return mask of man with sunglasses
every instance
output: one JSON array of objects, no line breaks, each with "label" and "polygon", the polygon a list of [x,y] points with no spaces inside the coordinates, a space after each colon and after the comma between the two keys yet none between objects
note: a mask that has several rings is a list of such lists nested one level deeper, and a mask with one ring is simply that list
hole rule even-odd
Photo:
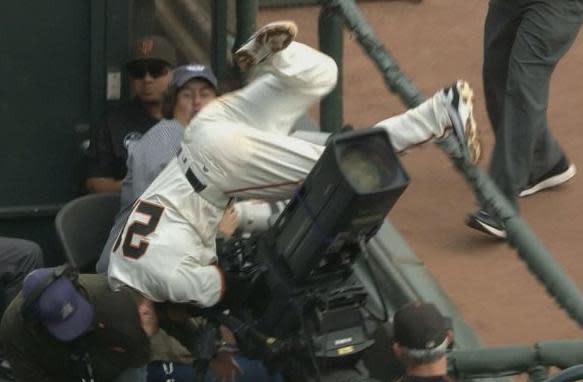
[{"label": "man with sunglasses", "polygon": [[176,55],[175,50],[164,38],[157,36],[149,36],[137,40],[133,45],[131,58],[126,67],[130,80],[131,91],[134,98],[106,114],[103,123],[92,129],[92,134],[89,155],[88,178],[86,182],[86,187],[89,192],[117,192],[121,190],[121,181],[126,173],[127,148],[130,143],[138,139],[153,126],[162,119],[162,106],[163,98],[172,77],[172,69],[176,63]]}]

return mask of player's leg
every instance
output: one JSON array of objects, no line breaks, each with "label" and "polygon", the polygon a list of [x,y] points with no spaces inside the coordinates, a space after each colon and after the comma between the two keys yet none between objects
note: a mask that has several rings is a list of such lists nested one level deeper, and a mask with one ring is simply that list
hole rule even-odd
[{"label": "player's leg", "polygon": [[[213,129],[207,129],[199,132],[197,141],[191,143],[197,145],[196,158],[193,162],[194,166],[198,166],[197,176],[201,175],[203,183],[209,182],[231,197],[274,199],[285,199],[290,197],[295,188],[307,175],[323,151],[323,146],[307,142],[296,138],[253,129],[241,129],[235,125],[216,124]],[[387,130],[396,151],[402,151],[413,146],[453,133],[467,149],[470,159],[476,162],[480,152],[476,129],[472,114],[472,93],[467,83],[459,80],[456,84],[439,92],[419,106],[400,115],[380,122],[376,127]],[[452,120],[459,122],[454,124]]]},{"label": "player's leg", "polygon": [[[305,177],[322,152],[323,147],[285,136],[295,121],[316,101],[326,94],[335,86],[337,78],[337,66],[331,58],[305,45],[294,42],[274,54],[272,48],[267,49],[268,54],[254,61],[261,61],[257,68],[256,79],[244,88],[221,98],[205,107],[193,121],[185,133],[183,148],[190,156],[184,164],[190,167],[198,179],[205,184],[210,184],[231,196],[241,196],[259,198],[288,198],[295,185]],[[254,43],[268,44],[269,40],[258,33],[244,49],[250,50]],[[283,28],[283,34],[290,29]]]},{"label": "player's leg", "polygon": [[289,198],[299,183],[304,179],[323,152],[323,146],[307,142],[300,139],[276,133],[267,132],[255,129],[242,129],[235,126],[224,125],[216,126],[215,130],[199,135],[202,139],[195,156],[192,167],[195,174],[204,184],[211,184],[229,197],[255,198],[259,199],[278,200]]},{"label": "player's leg", "polygon": [[233,94],[232,107],[236,107],[245,112],[246,118],[249,126],[260,130],[288,134],[294,124],[302,115],[306,113],[309,107],[331,91],[337,83],[338,69],[333,59],[318,51],[304,44],[293,42],[285,49],[269,57],[255,68],[255,79],[241,91]]},{"label": "player's leg", "polygon": [[[294,42],[282,46],[281,35],[285,37],[284,41],[291,41],[295,35],[295,24],[288,22],[281,22],[268,25],[259,30],[258,34],[240,49],[237,54],[258,54],[253,62],[259,64],[253,68],[254,80],[242,89],[225,95],[207,106],[191,124],[195,130],[212,123],[232,122],[243,128],[253,128],[287,135],[297,119],[306,112],[311,105],[332,90],[337,80],[337,66],[331,58],[322,53],[303,44]],[[279,42],[279,44],[270,44],[270,38]],[[273,33],[265,37],[266,32],[272,29]],[[191,133],[187,129],[186,138]],[[265,50],[260,50],[257,45]],[[260,53],[255,52],[259,49]]]},{"label": "player's leg", "polygon": [[466,82],[460,80],[453,85],[438,92],[420,105],[404,113],[377,123],[375,127],[385,129],[388,133],[395,151],[402,152],[410,148],[447,135],[453,133],[467,150],[470,158],[473,162],[477,162],[481,153],[480,143],[477,134],[477,130],[473,115],[473,92]]}]

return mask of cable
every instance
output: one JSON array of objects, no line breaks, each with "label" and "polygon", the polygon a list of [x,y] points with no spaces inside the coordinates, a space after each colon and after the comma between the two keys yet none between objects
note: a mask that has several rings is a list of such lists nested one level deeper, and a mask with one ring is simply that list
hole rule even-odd
[{"label": "cable", "polygon": [[322,382],[321,375],[317,362],[312,344],[311,338],[308,334],[305,328],[304,315],[303,317],[302,311],[298,312],[298,307],[293,304],[296,312],[300,320],[300,329],[304,336],[306,343],[307,341],[309,355],[315,371],[317,380],[318,382]]},{"label": "cable", "polygon": [[366,245],[363,235],[359,235],[358,241],[359,247],[364,256],[365,263],[367,272],[371,278],[374,286],[375,292],[377,296],[381,303],[383,312],[383,317],[381,318],[377,316],[370,310],[365,307],[365,310],[376,320],[382,322],[388,322],[388,311],[383,297],[380,292],[379,284],[373,272],[369,262],[369,253],[366,247]]},{"label": "cable", "polygon": [[334,240],[328,236],[324,231],[324,230],[320,225],[314,212],[310,207],[304,200],[300,192],[302,190],[297,188],[294,194],[294,199],[297,199],[300,205],[304,210],[308,216],[313,222],[316,229],[320,234],[322,242],[326,244],[331,244]]}]

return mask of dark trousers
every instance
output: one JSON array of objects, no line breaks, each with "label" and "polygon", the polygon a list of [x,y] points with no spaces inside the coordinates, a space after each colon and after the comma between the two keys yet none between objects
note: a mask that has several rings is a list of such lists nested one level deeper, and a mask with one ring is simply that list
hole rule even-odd
[{"label": "dark trousers", "polygon": [[518,192],[527,185],[529,178],[536,179],[554,167],[564,155],[562,150],[548,129],[546,112],[548,104],[549,86],[551,75],[559,60],[567,51],[575,39],[583,19],[583,0],[491,0],[485,24],[483,78],[488,116],[493,127],[496,139],[489,171],[491,176],[506,197],[515,205]]},{"label": "dark trousers", "polygon": [[21,289],[23,280],[28,273],[37,268],[42,267],[43,261],[42,251],[38,245],[30,241],[19,239],[0,237],[0,290],[1,298],[4,299],[4,305],[0,306],[0,317],[5,308]]}]

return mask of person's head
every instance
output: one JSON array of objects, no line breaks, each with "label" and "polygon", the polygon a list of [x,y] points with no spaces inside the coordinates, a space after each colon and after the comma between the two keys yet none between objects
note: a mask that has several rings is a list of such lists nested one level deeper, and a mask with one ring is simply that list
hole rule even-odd
[{"label": "person's head", "polygon": [[87,342],[92,346],[116,354],[116,362],[123,362],[127,366],[132,366],[136,367],[146,362],[149,358],[149,336],[154,332],[150,332],[142,317],[142,306],[146,299],[136,299],[135,294],[128,288],[123,288],[118,291],[107,291],[95,297],[93,303],[95,312],[91,330],[87,335]]},{"label": "person's head", "polygon": [[70,276],[66,267],[57,267],[53,268],[43,268],[37,269],[28,274],[23,282],[22,293],[23,298],[22,315],[25,320],[38,322],[43,325],[52,336],[61,341],[67,342],[75,339],[85,334],[91,328],[94,316],[93,306],[80,294],[75,283],[75,278]]},{"label": "person's head", "polygon": [[394,337],[393,346],[393,351],[397,357],[408,368],[430,364],[442,359],[445,357],[452,334],[449,320],[441,314],[435,305],[431,303],[414,302],[403,307],[396,312],[393,319],[393,333]]},{"label": "person's head", "polygon": [[142,102],[148,104],[160,104],[172,77],[172,69],[176,63],[176,54],[175,50],[166,39],[159,36],[149,36],[136,40],[133,46],[130,60],[125,64],[129,75],[132,93]]},{"label": "person's head", "polygon": [[163,116],[168,119],[175,118],[185,125],[207,104],[217,97],[217,80],[211,69],[203,65],[197,64],[192,64],[179,67],[175,69],[171,83],[164,101]]},{"label": "person's head", "polygon": [[106,351],[127,354],[130,359],[147,358],[149,340],[146,326],[143,322],[141,307],[146,300],[137,298],[127,287],[115,293],[105,286],[92,291],[92,301],[82,292],[85,287],[76,281],[75,273],[62,270],[71,268],[61,267],[38,269],[30,273],[23,282],[23,302],[22,313],[25,320],[38,323],[44,327],[50,335],[62,342],[70,342],[82,338]]}]

